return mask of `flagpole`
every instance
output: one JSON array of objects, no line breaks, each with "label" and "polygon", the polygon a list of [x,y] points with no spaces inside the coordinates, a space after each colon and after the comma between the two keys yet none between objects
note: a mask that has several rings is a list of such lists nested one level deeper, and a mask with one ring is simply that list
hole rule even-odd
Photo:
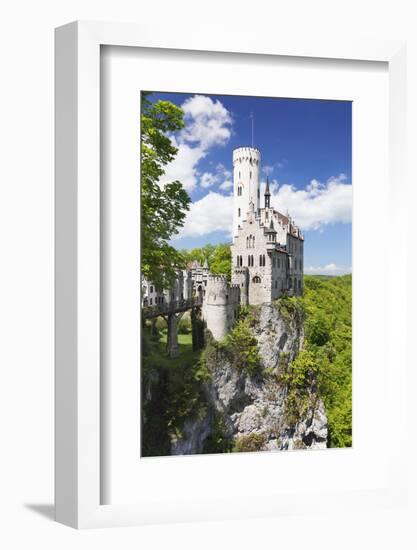
[{"label": "flagpole", "polygon": [[252,112],[250,115],[250,116],[252,123],[252,149],[254,146],[254,117]]}]

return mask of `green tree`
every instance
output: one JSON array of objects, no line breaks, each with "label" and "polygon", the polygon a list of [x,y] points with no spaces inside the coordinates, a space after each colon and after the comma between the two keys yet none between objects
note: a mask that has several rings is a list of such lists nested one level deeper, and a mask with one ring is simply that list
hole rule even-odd
[{"label": "green tree", "polygon": [[142,229],[141,233],[142,253],[141,263],[143,276],[154,282],[156,286],[162,288],[168,286],[174,277],[177,269],[183,267],[184,260],[181,254],[169,244],[169,240],[176,234],[182,226],[191,201],[180,181],[174,181],[161,185],[160,181],[165,172],[165,167],[174,160],[178,150],[170,139],[171,134],[180,130],[184,126],[182,109],[170,102],[158,100],[153,104],[149,98],[149,94],[142,94],[141,171],[141,201]]},{"label": "green tree", "polygon": [[213,252],[209,261],[210,269],[211,272],[216,275],[226,275],[230,280],[231,274],[231,253],[230,246],[225,244],[219,244]]}]

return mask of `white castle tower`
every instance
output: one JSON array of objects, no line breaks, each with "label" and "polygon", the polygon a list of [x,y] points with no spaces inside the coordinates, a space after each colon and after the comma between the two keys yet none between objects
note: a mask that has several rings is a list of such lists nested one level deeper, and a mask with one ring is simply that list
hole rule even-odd
[{"label": "white castle tower", "polygon": [[246,219],[247,214],[250,209],[250,204],[253,203],[253,207],[256,213],[260,206],[260,183],[261,155],[258,149],[250,147],[241,147],[233,151],[233,161],[234,199],[233,222],[233,236],[237,236],[239,226],[242,226],[242,222]]}]

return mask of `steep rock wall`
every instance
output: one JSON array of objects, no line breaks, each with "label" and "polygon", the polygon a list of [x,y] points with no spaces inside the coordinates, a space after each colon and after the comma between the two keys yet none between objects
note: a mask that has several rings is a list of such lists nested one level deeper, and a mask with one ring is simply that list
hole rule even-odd
[{"label": "steep rock wall", "polygon": [[309,395],[308,406],[302,417],[295,422],[290,420],[286,411],[286,401],[287,389],[280,376],[283,365],[295,359],[302,347],[304,339],[303,320],[298,312],[280,312],[276,303],[259,306],[251,312],[250,329],[256,341],[259,355],[261,359],[261,367],[257,373],[253,375],[232,365],[230,360],[222,348],[215,345],[205,356],[211,375],[211,381],[205,385],[208,406],[204,417],[194,420],[187,420],[182,437],[172,442],[172,454],[192,454],[204,451],[205,440],[217,429],[215,424],[220,418],[225,440],[229,441],[234,450],[287,450],[305,448],[326,448],[327,434],[327,418],[323,402],[315,396],[313,383]]}]

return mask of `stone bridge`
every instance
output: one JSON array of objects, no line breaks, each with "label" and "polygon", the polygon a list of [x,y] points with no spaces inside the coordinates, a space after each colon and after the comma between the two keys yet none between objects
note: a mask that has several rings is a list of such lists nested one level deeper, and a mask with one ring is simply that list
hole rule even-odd
[{"label": "stone bridge", "polygon": [[[168,331],[167,342],[167,351],[170,357],[175,357],[179,355],[178,338],[178,324],[181,318],[186,311],[191,310],[199,313],[201,318],[201,308],[203,301],[201,296],[197,296],[189,299],[178,300],[152,306],[146,306],[142,308],[142,314],[145,319],[153,320],[160,316],[164,318],[167,324]],[[201,341],[201,336],[196,338],[198,330],[196,326],[192,326],[193,344],[193,348],[197,350],[197,341]],[[192,315],[192,325],[194,325],[198,317]]]}]

